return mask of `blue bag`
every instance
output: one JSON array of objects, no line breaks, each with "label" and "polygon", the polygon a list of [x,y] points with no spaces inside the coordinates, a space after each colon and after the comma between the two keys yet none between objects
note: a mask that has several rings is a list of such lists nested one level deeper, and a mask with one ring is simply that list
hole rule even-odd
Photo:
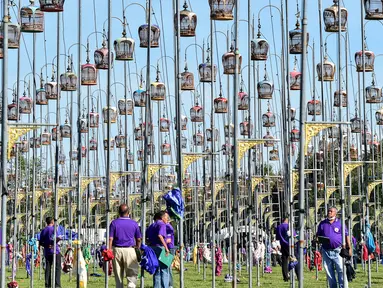
[{"label": "blue bag", "polygon": [[376,249],[374,238],[371,232],[371,228],[369,222],[368,224],[368,220],[366,220],[365,229],[366,246],[368,250],[369,254],[374,253]]},{"label": "blue bag", "polygon": [[140,264],[141,267],[150,274],[153,275],[156,271],[159,266],[159,263],[156,255],[152,248],[143,244],[142,243],[140,249],[144,251]]}]

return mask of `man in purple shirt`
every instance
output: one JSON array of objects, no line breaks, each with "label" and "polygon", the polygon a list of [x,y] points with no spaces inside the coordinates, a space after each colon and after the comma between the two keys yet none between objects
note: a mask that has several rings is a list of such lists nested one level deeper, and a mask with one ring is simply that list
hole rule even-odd
[{"label": "man in purple shirt", "polygon": [[[283,218],[283,222],[276,228],[276,240],[279,240],[281,248],[282,258],[282,273],[284,281],[287,282],[289,281],[289,273],[288,268],[290,252],[289,249],[289,239],[291,235],[289,228],[289,219],[287,215],[286,214]],[[299,269],[299,265],[295,265],[295,272],[298,277]],[[293,231],[294,236],[297,235]]]},{"label": "man in purple shirt", "polygon": [[[337,207],[330,207],[328,210],[328,214],[326,219],[320,222],[317,232],[317,237],[327,237],[329,241],[322,240],[318,239],[322,242],[322,247],[321,251],[324,263],[324,268],[327,274],[327,278],[329,286],[329,288],[338,288],[336,287],[344,288],[343,282],[344,280],[343,265],[343,261],[340,255],[340,252],[343,245],[342,240],[342,226],[341,221],[336,217],[337,211]],[[352,256],[352,250],[349,237],[347,228],[345,226],[346,241],[350,256]],[[335,276],[334,265],[338,275],[338,284]],[[347,281],[347,277],[345,280]]]},{"label": "man in purple shirt", "polygon": [[[166,223],[166,235],[167,233],[166,239],[166,243],[169,249],[171,254],[175,255],[174,236],[174,229],[172,225],[170,223],[170,219],[168,219],[168,223]],[[169,267],[169,288],[173,288],[173,276],[171,267]]]},{"label": "man in purple shirt", "polygon": [[120,217],[112,221],[109,228],[109,247],[113,247],[113,252],[114,256],[113,263],[113,267],[116,284],[116,288],[123,288],[124,272],[128,282],[128,288],[134,288],[136,287],[139,265],[135,249],[139,248],[141,244],[141,233],[137,222],[129,218],[129,210],[127,204],[122,204],[119,208],[119,215]]},{"label": "man in purple shirt", "polygon": [[[164,248],[167,256],[169,252],[168,244],[166,242],[167,237],[166,224],[168,223],[169,217],[166,211],[159,211],[154,216],[154,221],[148,228],[146,232],[147,241],[157,255],[157,259],[159,256]],[[153,276],[153,288],[169,288],[169,278],[170,268],[164,264],[159,260],[159,267]]]},{"label": "man in purple shirt", "polygon": [[[58,241],[61,240],[60,235],[56,236],[54,230],[54,221],[52,217],[47,217],[46,222],[47,226],[41,231],[40,236],[39,246],[44,248],[44,255],[46,264],[45,273],[45,287],[48,288],[52,287],[51,285],[52,281],[51,276],[51,271],[53,266],[53,262],[54,254],[56,254],[55,279],[55,288],[61,287],[61,256],[59,248],[57,244]],[[56,237],[56,246],[54,249],[54,237]]]}]

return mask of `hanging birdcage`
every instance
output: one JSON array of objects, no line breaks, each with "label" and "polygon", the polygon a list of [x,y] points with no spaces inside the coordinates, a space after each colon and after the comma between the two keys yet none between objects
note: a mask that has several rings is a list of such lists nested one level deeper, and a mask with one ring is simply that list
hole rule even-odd
[{"label": "hanging birdcage", "polygon": [[362,120],[356,115],[355,117],[350,120],[351,124],[350,126],[351,130],[351,133],[361,133],[361,132],[363,128],[363,120]]},{"label": "hanging birdcage", "polygon": [[[211,128],[207,128],[206,131],[206,140],[210,142],[212,141],[213,135],[212,130]],[[215,128],[214,131],[214,141],[218,141],[219,132],[217,128]]]},{"label": "hanging birdcage", "polygon": [[269,45],[267,41],[268,40],[262,39],[260,38],[261,34],[259,32],[258,37],[258,38],[251,41],[251,60],[256,61],[264,61],[268,59]]},{"label": "hanging birdcage", "polygon": [[[114,150],[115,142],[115,141],[112,137],[109,142],[109,148],[110,150]],[[104,150],[108,150],[108,139],[104,139],[103,143],[104,145]]]},{"label": "hanging birdcage", "polygon": [[198,103],[190,109],[190,112],[191,122],[203,122],[204,118],[204,111],[202,107],[198,105]]},{"label": "hanging birdcage", "polygon": [[[116,123],[117,121],[117,116],[118,116],[117,112],[117,108],[115,107],[110,106],[108,107],[104,107],[103,109],[103,113],[104,123],[108,123],[110,121],[110,123]],[[109,119],[109,121],[107,120]],[[109,118],[108,117],[109,115]]]},{"label": "hanging birdcage", "polygon": [[258,96],[259,99],[272,99],[273,94],[274,90],[274,86],[273,82],[269,81],[267,75],[265,75],[265,77],[263,81],[258,82],[257,86]]},{"label": "hanging birdcage", "polygon": [[126,148],[126,137],[120,133],[119,135],[115,137],[115,143],[117,148]]},{"label": "hanging birdcage", "polygon": [[66,73],[60,75],[60,87],[61,91],[76,91],[77,89],[77,78],[76,74],[72,72],[70,67],[68,66],[67,72],[64,72]]},{"label": "hanging birdcage", "polygon": [[142,141],[144,139],[144,135],[142,130],[141,127],[136,127],[134,130],[135,140],[138,141]]},{"label": "hanging birdcage", "polygon": [[36,105],[48,105],[48,100],[47,98],[45,89],[42,87],[36,90]]},{"label": "hanging birdcage", "polygon": [[29,142],[30,144],[30,148],[40,148],[41,146],[41,141],[40,137],[32,138],[34,137],[31,137]]},{"label": "hanging birdcage", "polygon": [[92,137],[92,139],[90,139],[89,144],[89,150],[92,151],[97,151],[98,149],[98,145],[97,140]]},{"label": "hanging birdcage", "polygon": [[160,119],[160,132],[169,132],[170,130],[170,120],[164,116],[161,118]]},{"label": "hanging birdcage", "polygon": [[365,15],[365,19],[368,20],[383,20],[383,4],[382,0],[364,0]]},{"label": "hanging birdcage", "polygon": [[277,147],[274,147],[269,153],[269,160],[272,161],[279,161],[279,151]]},{"label": "hanging birdcage", "polygon": [[193,141],[195,146],[203,146],[204,139],[204,135],[199,130],[197,133],[193,135]]},{"label": "hanging birdcage", "polygon": [[263,128],[264,127],[275,127],[276,118],[274,114],[269,109],[268,112],[262,115]]},{"label": "hanging birdcage", "polygon": [[33,100],[24,93],[24,96],[19,99],[19,112],[22,114],[31,114],[32,112],[33,104]]},{"label": "hanging birdcage", "polygon": [[148,144],[148,148],[147,150],[148,156],[152,156],[151,157],[155,156],[155,146],[153,142],[149,143]]},{"label": "hanging birdcage", "polygon": [[307,107],[308,111],[308,115],[321,115],[321,101],[312,99],[313,100],[308,101]]},{"label": "hanging birdcage", "polygon": [[19,151],[22,151],[20,152],[25,153],[29,151],[29,141],[24,138],[19,145]]},{"label": "hanging birdcage", "polygon": [[[19,47],[21,33],[20,28],[21,30],[20,25],[16,24],[17,23],[8,22],[8,49],[18,49]],[[0,23],[0,45],[1,49],[3,47],[3,43],[4,35],[3,36],[4,30],[3,25],[4,24]],[[10,21],[11,19],[10,15],[8,15],[8,20]]]},{"label": "hanging birdcage", "polygon": [[[148,129],[147,136],[150,136],[148,137],[152,136],[153,132],[153,125],[154,124],[148,123]],[[143,124],[139,124],[139,126],[142,131],[143,135],[145,135],[146,126],[146,122],[141,123]]]},{"label": "hanging birdcage", "polygon": [[344,90],[340,91],[340,93],[339,94],[339,90],[338,90],[334,92],[334,107],[340,107],[340,96],[342,99],[342,107],[347,107],[348,101],[347,96],[347,92]]},{"label": "hanging birdcage", "polygon": [[91,86],[92,85],[97,85],[97,79],[98,75],[96,67],[96,65],[88,63],[86,64],[81,65],[81,85]]},{"label": "hanging birdcage", "polygon": [[[366,137],[367,145],[371,145],[372,143],[372,136],[371,132],[367,130],[366,133]],[[362,129],[361,133],[362,145],[366,145],[365,144],[364,129],[363,131]]]},{"label": "hanging birdcage", "polygon": [[222,95],[218,96],[220,97],[214,99],[214,109],[215,113],[227,113],[228,111],[228,102],[226,98],[222,97]]},{"label": "hanging birdcage", "polygon": [[60,125],[60,134],[62,138],[71,138],[72,135],[71,126],[68,122],[67,119],[63,125]]},{"label": "hanging birdcage", "polygon": [[322,79],[322,65],[323,67],[323,81],[334,81],[335,73],[336,69],[335,64],[329,61],[327,55],[326,57],[325,55],[323,65],[322,63],[318,63],[317,66],[317,71],[318,81],[321,81]]},{"label": "hanging birdcage", "polygon": [[371,85],[365,88],[366,96],[366,103],[381,103],[383,98],[382,92],[382,88],[378,87],[375,86],[375,81],[373,80]]},{"label": "hanging birdcage", "polygon": [[[242,57],[237,49],[234,52],[234,47],[231,47],[231,50],[223,55],[222,58],[223,69],[224,68],[223,74],[227,75],[231,75],[235,74],[235,67],[237,67],[237,73],[240,74],[241,72]],[[238,54],[238,63],[236,63],[236,58]]]},{"label": "hanging birdcage", "polygon": [[80,133],[88,133],[89,129],[88,120],[83,114],[82,116],[79,120],[79,125]]},{"label": "hanging birdcage", "polygon": [[291,73],[290,71],[290,90],[301,90],[301,76],[302,76],[301,72],[297,71],[295,66],[294,69]]},{"label": "hanging birdcage", "polygon": [[244,121],[240,123],[240,135],[246,136],[250,136],[248,135],[252,134],[253,128],[253,124],[249,122],[248,121],[246,117]]},{"label": "hanging birdcage", "polygon": [[198,69],[199,73],[200,82],[212,82],[212,78],[215,83],[216,81],[217,69],[217,65],[215,64],[213,65],[213,69],[211,63],[208,61],[205,63],[200,64]]},{"label": "hanging birdcage", "polygon": [[290,136],[290,141],[293,142],[299,142],[300,138],[300,131],[294,127],[291,131]]},{"label": "hanging birdcage", "polygon": [[[302,54],[303,48],[303,43],[302,45],[303,38],[303,34],[301,28],[300,30],[300,25],[299,18],[297,18],[296,25],[295,29],[290,31],[289,32],[289,53],[292,54]],[[307,43],[308,41],[308,32],[307,34]]]},{"label": "hanging birdcage", "polygon": [[[331,7],[324,9],[323,14],[325,29],[326,32],[337,32],[339,31],[339,27],[338,25],[339,23],[338,0],[333,0],[334,4]],[[346,31],[348,12],[346,8],[342,7],[340,7],[341,11],[340,16],[341,14],[341,30],[342,32]]]},{"label": "hanging birdcage", "polygon": [[376,121],[377,123],[375,124],[379,125],[383,125],[383,108],[382,108],[378,110],[377,110],[375,114]]},{"label": "hanging birdcage", "polygon": [[66,160],[66,157],[64,153],[60,152],[58,156],[58,160],[59,164],[64,165]]},{"label": "hanging birdcage", "polygon": [[311,157],[312,155],[313,157],[314,150],[314,146],[311,144],[310,143],[307,147],[307,156]]},{"label": "hanging birdcage", "polygon": [[82,146],[81,149],[81,156],[82,158],[86,158],[87,154],[87,148],[84,146]]},{"label": "hanging birdcage", "polygon": [[35,6],[34,5],[35,0],[29,0],[30,4],[31,5],[23,7],[20,9],[21,31],[21,32],[38,33],[44,32],[44,14],[40,9],[39,7]]},{"label": "hanging birdcage", "polygon": [[40,138],[41,140],[41,144],[44,145],[50,145],[51,143],[51,133],[47,132],[47,130],[46,130],[42,133],[41,134]]},{"label": "hanging birdcage", "polygon": [[234,137],[234,125],[232,124],[228,125],[225,125],[224,127],[224,131],[225,137]]},{"label": "hanging birdcage", "polygon": [[290,111],[289,116],[292,122],[293,121],[295,120],[296,113],[296,109],[294,108],[290,108]]},{"label": "hanging birdcage", "polygon": [[[138,31],[140,42],[140,47],[143,48],[147,48],[148,46],[148,24],[144,24],[139,27]],[[160,34],[160,30],[159,26],[155,25],[151,25],[151,32],[150,47],[153,48],[158,48],[159,46]]]},{"label": "hanging birdcage", "polygon": [[194,75],[193,73],[188,71],[187,65],[185,63],[185,67],[184,72],[183,72],[180,74],[181,90],[186,91],[194,90]]},{"label": "hanging birdcage", "polygon": [[17,105],[14,101],[12,103],[8,105],[8,110],[7,117],[9,121],[14,121],[18,120],[18,116]]},{"label": "hanging birdcage", "polygon": [[46,12],[60,12],[64,11],[64,4],[65,0],[39,0],[40,6],[41,11]]},{"label": "hanging birdcage", "polygon": [[250,100],[250,99],[247,93],[240,90],[240,92],[238,94],[238,110],[249,110]]},{"label": "hanging birdcage", "polygon": [[56,100],[58,99],[59,89],[59,84],[58,86],[57,82],[54,82],[54,78],[52,77],[53,78],[51,82],[47,82],[44,86],[45,90],[46,98],[50,100]]},{"label": "hanging birdcage", "polygon": [[51,133],[52,137],[52,141],[57,141],[57,137],[60,142],[62,138],[61,137],[61,132],[59,128],[58,130],[55,126],[53,129],[52,127]]},{"label": "hanging birdcage", "polygon": [[93,108],[92,110],[89,114],[89,127],[92,128],[98,128],[99,124],[99,113],[93,111]]},{"label": "hanging birdcage", "polygon": [[118,110],[120,115],[133,115],[134,105],[134,101],[131,99],[120,99],[118,102]]},{"label": "hanging birdcage", "polygon": [[[197,24],[197,16],[194,12],[187,10],[188,6],[186,1],[185,1],[183,6],[184,10],[181,10],[179,14],[180,20],[180,37],[194,37],[195,35],[196,28]],[[177,14],[175,16],[175,26],[177,27],[178,23]]]},{"label": "hanging birdcage", "polygon": [[129,165],[135,164],[134,163],[134,154],[129,150],[127,154],[127,160]]},{"label": "hanging birdcage", "polygon": [[69,154],[72,161],[73,159],[73,161],[77,160],[78,156],[78,151],[76,147],[72,147],[72,149]]},{"label": "hanging birdcage", "polygon": [[[188,119],[185,115],[181,115],[181,130],[187,130],[187,127]],[[175,130],[177,130],[176,121],[177,123],[176,119],[177,121],[176,117],[174,118]]]},{"label": "hanging birdcage", "polygon": [[135,42],[132,38],[128,38],[127,39],[126,34],[124,30],[122,37],[115,40],[114,43],[114,48],[116,56],[115,59],[119,61],[132,61],[134,58]]},{"label": "hanging birdcage", "polygon": [[162,144],[161,147],[161,152],[162,156],[171,155],[171,144],[170,144],[165,141],[166,142]]},{"label": "hanging birdcage", "polygon": [[227,143],[221,146],[223,147],[221,149],[223,153],[223,155],[233,155],[234,153],[234,146]]},{"label": "hanging birdcage", "polygon": [[141,89],[141,86],[138,90],[134,91],[133,95],[134,103],[135,107],[145,107],[146,105],[146,98],[147,94],[146,91]]},{"label": "hanging birdcage", "polygon": [[182,149],[186,149],[187,148],[187,144],[188,140],[185,136],[182,136],[181,141],[181,147]]},{"label": "hanging birdcage", "polygon": [[229,20],[233,20],[234,18],[233,14],[233,10],[235,6],[236,1],[234,0],[209,0],[210,10],[210,19],[213,20],[223,20],[221,21]]},{"label": "hanging birdcage", "polygon": [[271,140],[274,140],[274,137],[271,135],[269,129],[264,137],[263,135],[263,138],[265,141],[263,146],[266,147],[273,147],[274,145],[274,141]]},{"label": "hanging birdcage", "polygon": [[323,162],[324,158],[324,152],[322,151],[320,151],[316,153],[316,160],[319,162]]},{"label": "hanging birdcage", "polygon": [[357,147],[353,144],[352,145],[350,148],[350,159],[355,161],[356,160],[358,159],[358,151]]},{"label": "hanging birdcage", "polygon": [[165,100],[166,92],[166,87],[164,83],[160,82],[159,83],[157,79],[157,82],[151,83],[150,88],[150,92],[151,100],[156,101],[161,101]]},{"label": "hanging birdcage", "polygon": [[[107,47],[106,48],[106,43],[105,39],[103,39],[102,48],[95,50],[94,55],[94,60],[96,68],[102,70],[108,70],[109,68],[109,51]],[[112,56],[111,63],[112,69],[113,67],[113,52],[111,52],[111,58]]]},{"label": "hanging birdcage", "polygon": [[[359,72],[370,72],[374,71],[374,67],[375,55],[372,51],[364,51],[364,52],[365,57],[364,57],[362,57],[363,53],[363,51],[360,51],[355,53],[355,57],[356,71]],[[363,68],[363,64],[364,64],[364,70]],[[363,62],[363,58],[364,58],[364,63]]]},{"label": "hanging birdcage", "polygon": [[334,128],[329,128],[328,131],[328,138],[333,139],[339,139],[340,135],[340,132],[339,127],[332,127]]}]

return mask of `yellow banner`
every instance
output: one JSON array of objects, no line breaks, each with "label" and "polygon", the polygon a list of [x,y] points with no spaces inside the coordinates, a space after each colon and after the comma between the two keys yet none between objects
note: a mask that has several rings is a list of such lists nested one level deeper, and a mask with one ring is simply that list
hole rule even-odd
[{"label": "yellow banner", "polygon": [[22,136],[26,134],[30,131],[38,129],[40,126],[22,126],[12,127],[13,126],[9,127],[8,136],[8,142],[7,151],[8,161],[11,157],[11,151],[17,140]]}]

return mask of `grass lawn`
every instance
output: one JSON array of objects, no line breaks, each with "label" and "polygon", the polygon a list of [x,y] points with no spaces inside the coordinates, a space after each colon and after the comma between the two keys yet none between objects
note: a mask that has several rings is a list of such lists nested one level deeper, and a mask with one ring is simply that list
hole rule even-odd
[{"label": "grass lawn", "polygon": [[[211,270],[209,266],[206,270],[206,280],[203,279],[203,271],[202,266],[199,274],[197,268],[190,264],[186,264],[187,271],[185,271],[185,288],[198,288],[211,287]],[[273,273],[269,274],[260,275],[260,287],[288,288],[289,284],[282,281],[281,271],[281,267],[273,267]],[[315,271],[313,272],[306,271],[304,276],[305,280],[305,287],[316,288],[321,288],[326,287],[326,277],[324,271],[319,272],[319,280],[315,280]],[[349,284],[349,288],[363,288],[367,282],[367,277],[364,273],[360,264],[357,273],[357,277],[353,282]],[[379,267],[380,271],[376,274],[375,269],[375,263],[372,264],[372,287],[383,287],[383,266]],[[88,281],[88,287],[95,288],[99,288],[104,287],[104,276],[100,277],[91,277]],[[19,270],[17,279],[20,288],[30,287],[29,284],[30,279],[27,278],[24,270]],[[222,271],[222,275],[216,278],[216,287],[231,287],[231,283],[224,283],[224,276],[227,272],[227,266],[225,266]],[[67,288],[76,287],[75,277],[70,282],[68,274],[62,274],[62,288]],[[35,274],[34,287],[39,288],[44,288],[44,271],[42,271],[42,280],[39,280],[38,269]],[[246,271],[242,270],[239,287],[248,287],[248,280]],[[152,287],[152,278],[149,274],[145,280],[145,287]],[[179,287],[179,273],[175,271],[174,276],[175,283],[174,287]],[[256,287],[256,279],[257,272],[256,267],[254,267],[253,274],[253,286]],[[112,275],[109,282],[109,287],[115,287],[114,278]],[[92,267],[90,272],[94,272]]]}]

